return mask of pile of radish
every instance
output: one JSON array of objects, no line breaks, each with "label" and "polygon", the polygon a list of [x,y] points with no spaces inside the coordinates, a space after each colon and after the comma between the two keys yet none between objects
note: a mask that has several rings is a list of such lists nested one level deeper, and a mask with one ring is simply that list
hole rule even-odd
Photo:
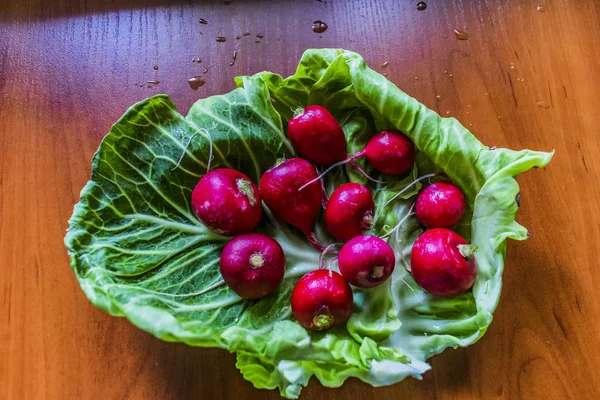
[{"label": "pile of radish", "polygon": [[[356,183],[345,183],[336,188],[328,199],[320,178],[333,168],[348,163],[366,175],[353,161],[364,156],[374,169],[386,175],[402,175],[414,165],[415,145],[402,133],[392,130],[383,131],[373,136],[364,149],[351,156],[346,153],[343,128],[329,111],[322,106],[314,105],[298,110],[288,124],[288,135],[293,146],[302,158],[280,160],[261,176],[258,188],[244,173],[226,168],[210,171],[200,179],[192,194],[192,208],[202,223],[219,235],[236,236],[225,246],[220,259],[220,271],[225,282],[233,292],[246,299],[258,299],[275,291],[283,279],[285,271],[285,254],[279,243],[267,235],[252,232],[260,222],[263,202],[274,215],[302,232],[313,246],[321,252],[321,263],[297,282],[291,297],[291,308],[296,319],[304,328],[321,330],[345,323],[351,315],[353,299],[351,285],[360,288],[373,288],[385,282],[393,273],[396,262],[394,251],[384,239],[368,234],[374,221],[375,205],[372,194],[366,186]],[[429,185],[418,194],[415,204],[415,216],[427,229],[414,243],[411,254],[411,272],[414,279],[424,290],[435,296],[453,297],[468,291],[475,281],[477,270],[474,254],[476,247],[451,230],[463,217],[466,207],[465,197],[460,189],[449,181],[438,181]],[[333,238],[346,243],[331,243],[324,247],[312,232],[323,207],[325,228]],[[340,273],[325,267],[323,259],[331,251],[336,255]],[[328,166],[322,175],[318,175],[315,165]],[[438,174],[421,177],[415,182]]]}]

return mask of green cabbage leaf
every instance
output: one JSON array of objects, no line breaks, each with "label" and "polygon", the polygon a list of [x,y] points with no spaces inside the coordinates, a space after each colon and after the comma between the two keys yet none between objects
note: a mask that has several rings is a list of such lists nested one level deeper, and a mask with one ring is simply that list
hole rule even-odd
[{"label": "green cabbage leaf", "polygon": [[[394,384],[408,376],[419,377],[430,368],[427,359],[449,347],[469,346],[483,336],[500,297],[507,239],[525,240],[529,232],[516,222],[518,186],[514,176],[533,167],[544,167],[553,154],[528,150],[492,149],[482,144],[454,118],[444,118],[412,98],[367,65],[359,54],[339,49],[307,50],[294,75],[285,79],[271,72],[236,78],[238,88],[229,93],[198,100],[184,118],[166,95],[157,95],[131,107],[104,138],[93,159],[92,174],[71,217],[65,241],[74,273],[91,303],[114,316],[124,316],[136,326],[164,340],[198,346],[218,347],[237,353],[237,365],[244,377],[260,388],[279,389],[283,397],[296,398],[313,375],[328,387],[338,387],[351,376],[375,386]],[[290,294],[299,277],[318,267],[319,256],[298,231],[276,218],[267,209],[257,230],[278,239],[286,255],[286,275],[277,292],[254,302],[241,299],[220,282],[219,255],[229,239],[209,231],[193,214],[190,203],[192,189],[209,168],[233,167],[247,174],[255,182],[278,158],[295,156],[284,130],[295,109],[312,104],[324,105],[343,123],[349,154],[361,150],[372,135],[383,129],[399,129],[411,138],[419,151],[412,173],[401,177],[381,176],[362,159],[360,165],[385,183],[371,184],[350,167],[336,169],[325,180],[329,192],[345,180],[368,184],[376,200],[376,219],[371,234],[385,236],[398,256],[393,277],[379,287],[367,290],[354,288],[354,313],[346,325],[322,332],[308,331],[295,322],[290,309]],[[456,230],[477,246],[478,277],[472,291],[450,300],[425,294],[412,279],[409,269],[411,246],[423,229],[409,212],[422,182],[408,187],[420,175],[442,171],[464,190],[468,204],[467,214]],[[315,233],[324,244],[331,241],[319,220]],[[391,229],[404,219],[398,230]]]}]

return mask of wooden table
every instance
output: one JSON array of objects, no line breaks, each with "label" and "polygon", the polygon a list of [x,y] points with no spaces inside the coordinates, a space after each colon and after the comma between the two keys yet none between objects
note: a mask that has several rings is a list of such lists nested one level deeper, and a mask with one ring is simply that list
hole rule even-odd
[{"label": "wooden table", "polygon": [[[104,134],[129,105],[156,93],[169,93],[183,114],[197,98],[232,90],[234,76],[268,70],[291,75],[304,49],[315,47],[342,47],[360,52],[374,68],[388,61],[387,74],[401,88],[441,114],[456,116],[487,145],[557,151],[549,167],[520,176],[522,206],[518,218],[533,234],[525,243],[509,243],[503,296],[488,334],[474,346],[437,355],[423,381],[408,380],[391,387],[375,389],[352,379],[339,390],[324,389],[314,381],[303,393],[303,398],[413,399],[587,399],[600,398],[600,298],[596,285],[600,285],[600,184],[600,3],[591,0],[501,1],[429,1],[425,11],[417,11],[416,1],[339,0],[280,2],[262,1],[204,2],[200,4],[162,0],[15,1],[0,0],[0,399],[204,399],[279,398],[276,392],[258,391],[242,378],[234,366],[234,356],[222,351],[164,343],[119,318],[113,318],[93,307],[86,299],[70,269],[63,239],[69,216],[90,173],[91,158]],[[194,92],[187,81],[207,68],[206,84]],[[319,35],[310,29],[314,20],[327,22],[329,29]],[[453,29],[467,32],[469,40],[456,40]],[[215,36],[226,36],[227,42],[216,42]],[[235,50],[238,61],[229,65]]]}]

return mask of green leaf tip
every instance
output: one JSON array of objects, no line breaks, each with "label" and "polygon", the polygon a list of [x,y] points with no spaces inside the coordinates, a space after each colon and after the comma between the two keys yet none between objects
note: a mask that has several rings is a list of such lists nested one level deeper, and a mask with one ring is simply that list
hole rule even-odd
[{"label": "green leaf tip", "polygon": [[474,245],[470,244],[472,245],[459,245],[457,246],[459,251],[464,258],[469,259],[473,257],[478,248],[478,245]]},{"label": "green leaf tip", "polygon": [[255,206],[257,203],[257,201],[252,184],[251,182],[246,179],[242,178],[238,178],[236,182],[238,189],[243,195],[247,197],[249,202],[251,206]]},{"label": "green leaf tip", "polygon": [[296,117],[297,117],[303,114],[304,112],[304,108],[302,107],[298,107],[293,110],[293,116]]}]

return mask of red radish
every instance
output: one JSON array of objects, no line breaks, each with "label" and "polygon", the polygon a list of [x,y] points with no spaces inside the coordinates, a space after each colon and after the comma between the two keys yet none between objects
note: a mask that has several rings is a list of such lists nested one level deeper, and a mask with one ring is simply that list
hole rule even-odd
[{"label": "red radish", "polygon": [[420,192],[416,200],[416,205],[415,209],[418,220],[424,225],[429,228],[450,228],[456,225],[465,213],[466,203],[464,195],[458,187],[447,181],[439,181],[428,186]]},{"label": "red radish", "polygon": [[236,237],[227,244],[223,250],[220,260],[220,271],[226,284],[239,296],[248,299],[255,299],[263,297],[276,289],[283,279],[285,271],[285,259],[283,250],[277,241],[266,235],[257,233],[250,233]]},{"label": "red radish", "polygon": [[463,293],[471,288],[477,276],[476,262],[473,255],[478,246],[468,244],[466,240],[456,233],[445,228],[434,228],[426,231],[416,240],[413,246],[411,256],[411,272],[416,282],[425,290],[434,295],[444,297],[453,297]]},{"label": "red radish", "polygon": [[291,305],[294,316],[301,325],[308,329],[321,330],[342,324],[347,321],[351,314],[352,310],[353,297],[351,288],[338,272],[321,269],[310,272],[302,277],[294,287],[291,298]]},{"label": "red radish", "polygon": [[[375,169],[385,174],[392,175],[401,175],[410,169],[414,162],[415,156],[415,149],[414,145],[410,139],[400,132],[395,130],[389,130],[380,132],[371,138],[364,149],[347,158],[332,165],[319,175],[318,180],[332,169],[343,164],[350,163],[356,159],[364,156]],[[313,183],[316,179],[302,186],[301,190]]]},{"label": "red radish", "polygon": [[[394,130],[380,132],[371,138],[362,152],[372,166],[377,170],[385,174],[392,175],[400,175],[409,170],[414,163],[415,153],[415,148],[413,142],[401,132]],[[352,157],[356,157],[359,152]]]},{"label": "red radish", "polygon": [[338,256],[338,263],[340,271],[345,280],[355,286],[363,288],[371,288],[377,286],[387,280],[394,270],[395,266],[395,257],[392,248],[383,240],[375,236],[363,236],[355,237],[346,243],[342,248]]},{"label": "red radish", "polygon": [[322,247],[316,240],[312,232],[321,207],[321,188],[317,184],[303,191],[299,191],[299,187],[317,176],[314,166],[304,159],[296,158],[291,158],[278,163],[262,175],[259,186],[260,194],[268,208],[278,217],[301,230],[318,250],[323,251]]},{"label": "red radish", "polygon": [[294,148],[300,155],[315,164],[323,164],[327,165],[346,159],[345,143],[345,135],[339,123],[327,109],[318,105],[312,105],[303,109],[301,108],[297,109],[293,118],[289,121],[287,133]]},{"label": "red radish", "polygon": [[192,209],[201,222],[213,231],[221,235],[233,236],[249,232],[254,229],[259,222],[262,214],[262,206],[258,190],[252,181],[245,174],[233,169],[224,168],[211,171],[202,177],[192,192]]},{"label": "red radish", "polygon": [[375,207],[372,195],[368,188],[358,183],[344,183],[334,190],[328,202],[325,214],[325,222],[327,231],[333,236],[339,240],[346,241],[370,229],[373,222],[374,207]]}]

